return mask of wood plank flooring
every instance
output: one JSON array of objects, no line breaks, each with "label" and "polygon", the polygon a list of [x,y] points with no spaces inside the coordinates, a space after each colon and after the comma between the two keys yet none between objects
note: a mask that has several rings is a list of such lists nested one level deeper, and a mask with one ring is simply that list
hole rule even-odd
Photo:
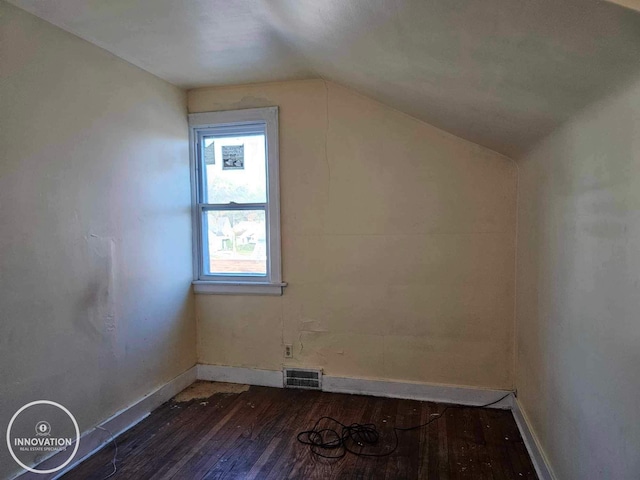
[{"label": "wood plank flooring", "polygon": [[[434,414],[442,412],[446,405],[427,402],[252,386],[247,392],[232,394],[216,394],[208,398],[181,403],[167,402],[136,426],[118,437],[117,472],[109,479],[323,479],[452,479],[493,479],[537,479],[536,474],[511,413],[505,410],[469,408],[449,408],[443,417],[422,429],[398,433],[399,445],[392,455],[380,458],[359,457],[352,455],[334,461],[311,456],[309,447],[296,442],[297,432],[311,428],[319,417],[327,415],[346,423],[375,423],[381,434],[379,445],[368,447],[367,452],[386,452],[396,444],[392,426],[406,427],[426,422]],[[103,479],[113,472],[114,445],[110,444],[65,475],[62,479]]]}]

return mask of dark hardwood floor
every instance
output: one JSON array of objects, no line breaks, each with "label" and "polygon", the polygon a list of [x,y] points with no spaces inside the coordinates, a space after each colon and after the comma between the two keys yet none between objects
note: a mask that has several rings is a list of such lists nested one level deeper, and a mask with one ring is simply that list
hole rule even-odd
[{"label": "dark hardwood floor", "polygon": [[[425,422],[444,409],[446,405],[427,402],[260,387],[251,387],[247,392],[232,394],[217,394],[208,398],[181,403],[167,402],[136,426],[118,437],[117,471],[111,479],[364,479],[537,479],[534,469],[511,413],[505,410],[470,408],[450,408],[443,417],[422,429],[398,433],[399,446],[392,455],[380,458],[359,457],[352,455],[334,461],[311,456],[308,447],[297,442],[296,435],[300,431],[312,428],[318,418],[326,414],[345,423],[376,423],[381,434],[381,442],[365,451],[382,453],[393,447],[395,440],[392,426],[411,426]],[[113,472],[114,445],[110,444],[65,475],[64,479],[103,479]]]}]

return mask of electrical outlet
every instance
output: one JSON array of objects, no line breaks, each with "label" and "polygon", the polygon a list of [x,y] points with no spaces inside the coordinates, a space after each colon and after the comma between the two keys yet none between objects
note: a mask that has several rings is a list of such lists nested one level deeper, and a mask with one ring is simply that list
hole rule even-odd
[{"label": "electrical outlet", "polygon": [[292,345],[290,344],[285,344],[284,347],[284,357],[287,358],[292,358],[293,356],[293,352]]}]

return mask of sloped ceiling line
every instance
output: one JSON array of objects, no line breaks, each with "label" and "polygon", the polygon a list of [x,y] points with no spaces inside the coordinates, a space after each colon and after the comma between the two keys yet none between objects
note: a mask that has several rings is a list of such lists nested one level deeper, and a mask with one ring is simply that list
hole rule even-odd
[{"label": "sloped ceiling line", "polygon": [[171,0],[9,0],[16,5],[111,52],[176,85],[187,88],[320,77],[340,83],[453,134],[515,158],[578,111],[629,80],[640,71],[640,14],[634,10],[599,0],[195,0],[180,2]]}]

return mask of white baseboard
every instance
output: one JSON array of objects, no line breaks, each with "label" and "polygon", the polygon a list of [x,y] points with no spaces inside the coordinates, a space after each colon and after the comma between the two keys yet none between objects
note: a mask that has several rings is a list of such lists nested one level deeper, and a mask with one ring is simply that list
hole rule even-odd
[{"label": "white baseboard", "polygon": [[[115,437],[132,427],[148,416],[150,412],[167,401],[193,383],[197,376],[197,370],[194,366],[159,388],[147,395],[132,405],[116,413],[96,427],[83,433],[81,437],[78,451],[72,462],[53,476],[49,475],[45,477],[57,479],[112,441],[110,434],[98,427],[108,430]],[[56,460],[57,455],[53,455],[39,464],[36,468],[42,470],[54,468],[62,462]],[[25,472],[15,477],[21,480],[43,480],[43,475],[30,472]]]},{"label": "white baseboard", "polygon": [[511,410],[521,435],[526,446],[537,474],[540,480],[555,480],[556,478],[551,469],[543,453],[539,443],[521,406],[517,398],[515,396],[513,399]]},{"label": "white baseboard", "polygon": [[[396,381],[341,377],[323,375],[322,390],[328,392],[365,395],[477,406],[485,405],[501,398],[506,394],[510,395],[492,406],[494,408],[511,410],[540,480],[555,480],[524,415],[517,400],[510,391],[502,390]],[[283,388],[282,372],[249,368],[198,364],[198,380],[218,381]]]},{"label": "white baseboard", "polygon": [[238,367],[197,364],[197,379],[202,380],[246,384],[260,386],[283,388],[283,375],[282,371],[266,370],[243,367]]},{"label": "white baseboard", "polygon": [[506,395],[508,396],[491,407],[493,408],[506,409],[511,408],[510,391],[485,389],[478,388],[442,385],[413,382],[394,381],[370,379],[339,377],[324,375],[322,389],[329,392],[355,394],[394,398],[410,399],[414,400],[477,406],[484,405],[495,401]]},{"label": "white baseboard", "polygon": [[[516,398],[509,391],[409,382],[329,376],[323,375],[322,390],[328,392],[365,395],[477,406],[484,405],[499,399],[506,394],[510,395],[491,408],[511,409],[516,422],[540,480],[556,480],[553,475],[524,414]],[[99,426],[118,436],[148,416],[150,412],[176,395],[197,380],[215,381],[283,388],[283,378],[282,371],[267,370],[239,367],[198,364],[135,403],[115,414]],[[112,441],[109,433],[97,427],[82,434],[79,450],[73,462],[55,475],[55,480]],[[38,464],[38,469],[55,468],[55,455]],[[22,480],[42,480],[42,475],[26,472],[16,477]]]},{"label": "white baseboard", "polygon": [[[419,383],[370,379],[340,377],[323,375],[322,386],[323,391],[338,393],[357,394],[395,398],[412,399],[416,400],[479,406],[495,401],[510,393],[509,391]],[[216,381],[283,388],[283,376],[281,371],[268,370],[239,367],[199,364],[197,378],[201,380]],[[494,405],[495,408],[510,409],[512,400],[508,397]]]}]

